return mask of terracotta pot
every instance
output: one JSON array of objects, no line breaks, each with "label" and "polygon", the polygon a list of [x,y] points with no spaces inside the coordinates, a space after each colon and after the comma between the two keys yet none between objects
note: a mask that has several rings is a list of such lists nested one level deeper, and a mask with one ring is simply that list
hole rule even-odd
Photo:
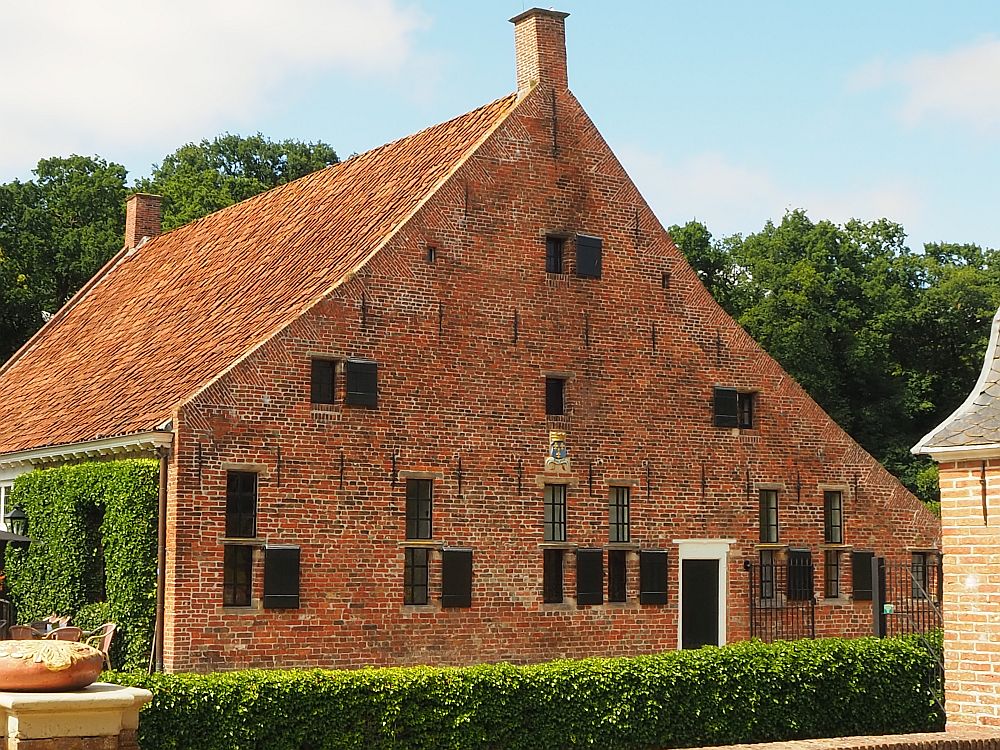
[{"label": "terracotta pot", "polygon": [[82,643],[52,640],[14,640],[0,642],[0,691],[29,692],[47,692],[77,690],[93,683],[101,673],[103,666],[103,655],[99,650]]}]

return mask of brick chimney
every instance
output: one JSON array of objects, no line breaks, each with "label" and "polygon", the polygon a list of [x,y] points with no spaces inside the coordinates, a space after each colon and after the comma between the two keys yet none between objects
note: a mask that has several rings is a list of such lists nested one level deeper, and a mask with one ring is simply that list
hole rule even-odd
[{"label": "brick chimney", "polygon": [[537,83],[559,89],[568,88],[564,19],[570,14],[563,12],[533,8],[510,19],[515,27],[515,43],[517,86],[519,94]]},{"label": "brick chimney", "polygon": [[126,205],[125,247],[129,249],[135,248],[145,237],[154,237],[161,233],[162,219],[162,197],[158,195],[136,193],[129,198]]}]

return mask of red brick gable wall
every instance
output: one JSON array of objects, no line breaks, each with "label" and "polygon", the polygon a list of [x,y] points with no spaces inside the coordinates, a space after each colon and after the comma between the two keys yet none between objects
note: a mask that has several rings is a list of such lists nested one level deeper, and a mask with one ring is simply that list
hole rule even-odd
[{"label": "red brick gable wall", "polygon": [[[728,558],[728,640],[748,637],[748,581],[741,564],[758,558],[758,483],[780,484],[780,541],[813,550],[816,590],[822,593],[823,484],[844,487],[846,544],[907,560],[907,549],[938,546],[938,521],[840,430],[713,301],[663,230],[572,95],[536,87],[513,114],[355,277],[178,411],[170,487],[166,665],[173,670],[287,666],[537,661],[560,657],[649,653],[677,646],[678,539],[735,539]],[[608,485],[618,480],[632,485],[632,540],[638,547],[669,552],[669,600],[665,606],[639,604],[637,554],[629,554],[628,603],[576,607],[573,553],[566,552],[564,605],[542,604],[542,473],[550,428],[566,431],[574,482],[568,491],[568,541],[585,548],[608,545]],[[258,538],[301,547],[301,608],[287,611],[222,608],[226,468],[259,469]],[[432,553],[429,606],[402,605],[405,480],[394,469],[434,476],[434,541],[474,550],[472,608],[440,609],[441,552]],[[342,405],[313,409],[309,401],[310,356],[371,358],[379,362],[379,409]],[[573,242],[565,244],[570,274],[545,274],[545,233],[590,234],[603,239],[603,278],[581,279],[572,274]],[[756,429],[737,431],[712,427],[711,391],[716,384],[758,391]],[[842,601],[817,607],[817,634],[866,634],[870,628],[870,605]],[[545,417],[544,373],[566,375],[566,417]],[[254,598],[263,596],[261,551],[254,562]],[[841,585],[850,593],[850,566],[845,558]],[[427,261],[427,245],[436,248],[436,262]]]}]

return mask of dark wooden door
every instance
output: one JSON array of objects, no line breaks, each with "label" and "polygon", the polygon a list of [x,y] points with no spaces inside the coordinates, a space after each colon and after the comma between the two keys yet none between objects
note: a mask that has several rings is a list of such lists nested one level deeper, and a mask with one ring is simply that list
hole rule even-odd
[{"label": "dark wooden door", "polygon": [[699,648],[705,645],[719,645],[718,619],[719,615],[719,559],[687,559],[682,562],[682,593],[681,612],[682,648],[687,649]]}]

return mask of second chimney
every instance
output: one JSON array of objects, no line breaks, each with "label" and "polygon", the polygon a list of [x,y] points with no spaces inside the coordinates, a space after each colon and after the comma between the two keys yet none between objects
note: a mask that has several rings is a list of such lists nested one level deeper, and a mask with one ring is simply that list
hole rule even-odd
[{"label": "second chimney", "polygon": [[126,209],[125,248],[130,249],[134,248],[146,237],[155,237],[161,233],[162,223],[162,197],[158,195],[139,193],[135,193],[127,200]]},{"label": "second chimney", "polygon": [[570,14],[563,12],[533,8],[510,19],[515,27],[515,43],[517,86],[519,93],[526,91],[536,83],[551,86],[556,89],[567,89],[568,85],[564,19]]}]

